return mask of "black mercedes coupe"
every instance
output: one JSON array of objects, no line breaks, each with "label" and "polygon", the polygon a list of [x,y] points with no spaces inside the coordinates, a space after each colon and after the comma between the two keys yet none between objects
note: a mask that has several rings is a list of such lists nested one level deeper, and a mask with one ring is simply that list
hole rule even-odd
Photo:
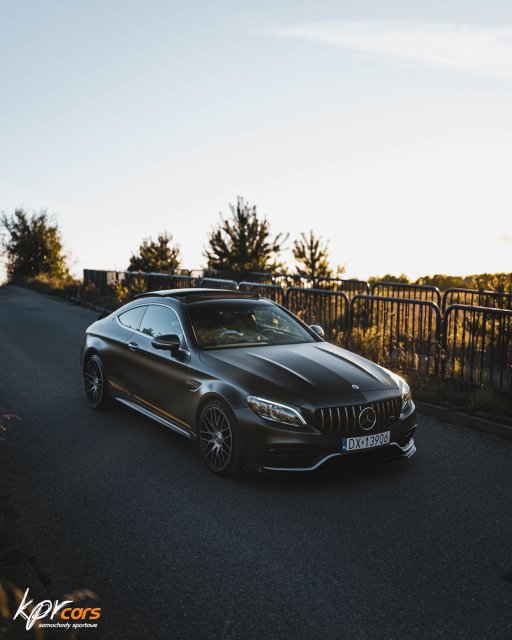
[{"label": "black mercedes coupe", "polygon": [[137,296],[133,301],[94,322],[86,331],[81,354],[86,397],[93,409],[104,410],[119,402],[197,442],[203,458],[210,470],[217,475],[230,475],[242,469],[264,472],[306,473],[340,467],[362,466],[398,457],[411,457],[415,451],[413,436],[416,426],[416,413],[408,384],[399,376],[351,352],[324,341],[321,327],[307,325],[285,308],[260,296],[234,291],[195,288],[152,292]]}]

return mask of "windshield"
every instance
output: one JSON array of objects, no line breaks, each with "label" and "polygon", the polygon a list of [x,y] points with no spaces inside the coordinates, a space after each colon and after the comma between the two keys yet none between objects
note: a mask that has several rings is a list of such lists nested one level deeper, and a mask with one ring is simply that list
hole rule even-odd
[{"label": "windshield", "polygon": [[221,348],[266,345],[291,344],[315,341],[311,334],[294,319],[279,307],[268,301],[254,300],[238,300],[220,300],[199,302],[188,304],[186,308],[198,345],[204,348]]}]

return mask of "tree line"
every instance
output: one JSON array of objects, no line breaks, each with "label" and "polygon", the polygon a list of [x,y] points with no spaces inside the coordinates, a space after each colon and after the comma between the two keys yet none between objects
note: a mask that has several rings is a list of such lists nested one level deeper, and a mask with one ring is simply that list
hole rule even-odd
[{"label": "tree line", "polygon": [[[267,217],[259,215],[255,205],[251,206],[239,196],[236,205],[230,205],[230,215],[226,217],[221,216],[221,220],[209,234],[203,254],[206,260],[208,271],[221,272],[230,278],[241,279],[255,272],[288,273],[288,269],[281,256],[290,235],[281,233],[273,235]],[[332,268],[329,257],[328,242],[316,236],[311,229],[308,234],[302,233],[298,239],[293,242],[293,256],[296,262],[294,274],[311,277],[315,282],[341,274],[344,270],[342,264]],[[127,271],[135,271],[173,273],[181,267],[180,248],[178,243],[174,242],[172,234],[165,232],[159,234],[156,240],[147,237],[132,256]]]},{"label": "tree line", "polygon": [[[236,205],[229,205],[231,214],[227,217],[221,216],[220,222],[209,233],[203,253],[208,271],[220,271],[234,278],[242,278],[253,272],[269,272],[290,273],[281,256],[289,237],[287,233],[272,234],[268,218],[259,214],[255,205],[251,206],[239,196]],[[12,215],[2,214],[0,224],[6,233],[2,242],[3,252],[7,259],[7,274],[9,282],[17,282],[42,275],[51,277],[64,278],[69,276],[68,259],[64,250],[62,235],[56,221],[44,210],[30,215],[20,207]],[[150,237],[143,239],[137,251],[132,254],[127,271],[174,273],[181,267],[181,247],[170,232],[162,231],[155,239]],[[294,274],[311,277],[315,282],[341,274],[344,270],[343,265],[331,266],[328,243],[311,231],[307,234],[303,233],[293,242],[292,251],[296,264]]]},{"label": "tree line", "polygon": [[[296,264],[291,271],[281,258],[290,234],[273,234],[267,217],[259,214],[258,210],[239,197],[235,205],[229,205],[230,213],[226,218],[221,213],[220,220],[209,233],[203,253],[208,271],[220,272],[228,277],[240,280],[255,272],[290,274],[311,278],[315,286],[325,278],[340,277],[345,269],[343,264],[331,265],[328,243],[311,230],[293,241],[292,252]],[[2,253],[6,260],[8,282],[21,282],[40,276],[61,279],[70,278],[69,257],[65,252],[61,231],[55,219],[44,210],[30,214],[20,207],[10,215],[2,212],[0,219]],[[155,272],[174,274],[181,266],[181,247],[170,232],[162,231],[155,239],[146,237],[131,257],[127,269],[129,271]],[[403,273],[397,276],[390,273],[369,278],[370,282],[378,280],[438,286],[442,291],[452,287],[466,287],[512,293],[512,273],[482,274],[467,276],[453,276],[441,274],[420,277],[413,282]]]}]

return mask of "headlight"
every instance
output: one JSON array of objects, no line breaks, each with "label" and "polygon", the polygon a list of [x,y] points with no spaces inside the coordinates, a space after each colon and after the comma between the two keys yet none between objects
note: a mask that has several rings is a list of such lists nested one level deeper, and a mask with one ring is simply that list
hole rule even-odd
[{"label": "headlight", "polygon": [[412,400],[411,390],[407,382],[402,378],[390,370],[383,368],[393,379],[397,384],[399,388],[402,400],[401,413],[406,412],[410,408]]},{"label": "headlight", "polygon": [[257,415],[271,421],[289,425],[300,426],[305,425],[306,422],[301,414],[295,409],[291,407],[255,396],[250,395],[247,398],[248,405]]},{"label": "headlight", "polygon": [[408,410],[411,404],[412,397],[410,388],[408,384],[405,380],[398,376],[398,385],[400,390],[402,401],[401,414]]}]

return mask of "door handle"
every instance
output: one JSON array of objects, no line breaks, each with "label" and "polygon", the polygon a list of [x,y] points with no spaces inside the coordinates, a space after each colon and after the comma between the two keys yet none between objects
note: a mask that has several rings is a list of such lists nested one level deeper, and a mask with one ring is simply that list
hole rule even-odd
[{"label": "door handle", "polygon": [[128,347],[130,350],[135,352],[139,350],[139,348],[138,344],[134,342],[130,342],[129,344],[128,342]]}]

